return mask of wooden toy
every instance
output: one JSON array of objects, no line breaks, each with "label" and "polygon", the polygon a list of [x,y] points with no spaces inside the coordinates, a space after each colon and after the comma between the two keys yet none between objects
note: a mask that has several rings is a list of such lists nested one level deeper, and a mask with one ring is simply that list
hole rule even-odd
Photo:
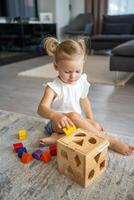
[{"label": "wooden toy", "polygon": [[63,128],[64,133],[69,136],[70,135],[76,130],[76,127],[75,126],[71,126],[67,129],[68,128]]},{"label": "wooden toy", "polygon": [[69,136],[67,136],[60,138],[57,142],[57,153],[58,171],[71,178],[76,182],[85,187],[86,187],[97,177],[103,172],[105,171],[107,165],[108,151],[107,151],[109,143],[106,139],[103,139],[99,134],[99,136],[91,132],[86,131],[82,129],[78,129]]},{"label": "wooden toy", "polygon": [[26,147],[22,147],[18,149],[18,157],[21,158],[23,153],[23,152],[27,152],[27,151]]},{"label": "wooden toy", "polygon": [[21,163],[22,161],[25,165],[26,164],[32,161],[33,159],[32,155],[31,154],[27,152],[23,152],[21,159]]},{"label": "wooden toy", "polygon": [[44,151],[46,152],[43,152],[40,158],[40,160],[45,161],[43,162],[47,163],[51,160],[51,156],[49,152],[48,151]]},{"label": "wooden toy", "polygon": [[20,140],[24,140],[27,139],[27,131],[25,129],[21,129],[20,131],[19,129],[18,136]]},{"label": "wooden toy", "polygon": [[39,149],[36,150],[36,151],[32,153],[32,155],[35,159],[40,160],[41,155],[43,152]]},{"label": "wooden toy", "polygon": [[55,144],[51,144],[49,147],[50,152],[51,156],[56,156],[57,154],[57,146]]},{"label": "wooden toy", "polygon": [[22,143],[16,143],[14,145],[13,143],[13,148],[17,153],[18,151],[18,149],[24,146],[23,145]]}]

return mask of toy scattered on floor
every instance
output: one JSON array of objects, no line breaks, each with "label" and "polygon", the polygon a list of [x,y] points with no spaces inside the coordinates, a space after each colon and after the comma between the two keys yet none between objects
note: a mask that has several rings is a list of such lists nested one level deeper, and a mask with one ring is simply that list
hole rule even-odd
[{"label": "toy scattered on floor", "polygon": [[23,153],[23,152],[27,152],[27,151],[26,147],[22,147],[18,149],[18,157],[21,158]]},{"label": "toy scattered on floor", "polygon": [[51,156],[56,156],[57,154],[57,146],[54,144],[53,144],[49,146],[49,149]]},{"label": "toy scattered on floor", "polygon": [[31,154],[29,153],[28,152],[26,148],[26,147],[23,146],[23,143],[15,143],[14,145],[13,143],[13,148],[16,153],[18,153],[18,156],[24,164],[26,164],[32,161],[33,159],[34,158],[38,160],[40,160],[46,163],[48,163],[51,159],[52,156],[56,156],[57,154],[57,150],[56,145],[53,145],[53,144],[49,146],[49,150],[45,150],[44,153],[42,150],[38,149]]},{"label": "toy scattered on floor", "polygon": [[40,160],[46,162],[44,163],[48,163],[51,159],[51,153],[50,155],[49,151],[44,151],[46,152],[43,152],[40,158]]},{"label": "toy scattered on floor", "polygon": [[40,160],[40,158],[43,152],[41,151],[43,150],[38,149],[32,153],[33,158],[38,159],[36,160]]},{"label": "toy scattered on floor", "polygon": [[68,128],[63,128],[64,133],[68,136],[72,134],[76,129],[76,127],[75,126],[71,126]]},{"label": "toy scattered on floor", "polygon": [[24,140],[27,139],[27,131],[24,129],[20,129],[18,132],[18,136],[20,140]]},{"label": "toy scattered on floor", "polygon": [[21,159],[21,163],[22,161],[25,165],[26,164],[32,161],[33,159],[32,155],[31,154],[27,152],[23,152]]},{"label": "toy scattered on floor", "polygon": [[16,143],[12,145],[14,146],[13,147],[14,151],[18,152],[18,149],[24,146],[23,145],[22,143]]},{"label": "toy scattered on floor", "polygon": [[58,149],[57,154],[58,170],[65,175],[72,178],[75,181],[81,185],[85,187],[86,187],[97,177],[103,172],[105,171],[107,165],[108,151],[107,151],[109,143],[107,140],[93,133],[86,131],[82,129],[78,129],[69,136],[66,136],[61,138],[57,141]]}]

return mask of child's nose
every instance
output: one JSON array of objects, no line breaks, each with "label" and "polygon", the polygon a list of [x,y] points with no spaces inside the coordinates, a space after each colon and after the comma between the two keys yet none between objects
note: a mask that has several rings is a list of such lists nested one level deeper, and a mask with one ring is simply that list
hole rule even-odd
[{"label": "child's nose", "polygon": [[71,73],[71,78],[74,78],[76,74],[75,73]]}]

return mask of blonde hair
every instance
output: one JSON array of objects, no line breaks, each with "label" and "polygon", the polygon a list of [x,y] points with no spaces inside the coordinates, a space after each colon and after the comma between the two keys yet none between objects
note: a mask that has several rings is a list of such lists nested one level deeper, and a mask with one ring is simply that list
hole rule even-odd
[{"label": "blonde hair", "polygon": [[85,58],[86,52],[86,47],[84,39],[80,39],[76,41],[71,39],[66,40],[60,43],[59,44],[58,40],[52,37],[47,37],[44,42],[44,47],[49,55],[54,57],[55,62],[57,62],[61,60],[65,60],[69,59],[71,60],[76,59],[83,56],[83,60]]}]

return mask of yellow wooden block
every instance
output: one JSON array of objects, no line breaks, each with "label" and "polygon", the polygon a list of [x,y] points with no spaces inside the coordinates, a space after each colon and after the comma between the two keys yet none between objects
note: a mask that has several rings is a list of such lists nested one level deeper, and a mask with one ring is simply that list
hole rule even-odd
[{"label": "yellow wooden block", "polygon": [[68,136],[72,134],[76,129],[76,127],[75,126],[71,126],[67,129],[68,128],[63,128],[64,133]]},{"label": "yellow wooden block", "polygon": [[59,172],[60,172],[69,177],[79,184],[85,187],[86,187],[93,181],[101,174],[106,170],[107,163],[108,157],[108,151],[107,151],[109,143],[108,141],[100,136],[99,136],[94,133],[82,129],[78,129],[71,134],[71,135],[60,138],[57,142],[57,156],[58,168]]},{"label": "yellow wooden block", "polygon": [[19,129],[18,136],[20,140],[24,140],[27,139],[27,131],[25,129],[21,129],[20,131]]}]

